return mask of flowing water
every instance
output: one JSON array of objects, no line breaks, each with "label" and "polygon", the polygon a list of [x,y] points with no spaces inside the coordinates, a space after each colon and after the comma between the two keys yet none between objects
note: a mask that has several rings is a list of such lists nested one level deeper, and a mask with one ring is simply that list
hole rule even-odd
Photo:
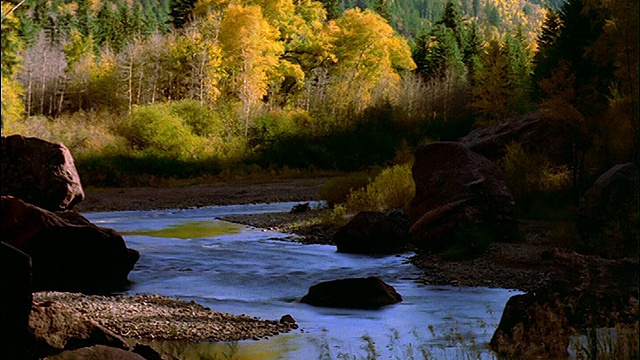
[{"label": "flowing water", "polygon": [[[128,246],[141,252],[140,259],[129,276],[132,284],[125,294],[148,293],[195,301],[216,311],[255,316],[265,319],[277,319],[288,313],[295,318],[301,329],[266,340],[223,344],[167,342],[153,343],[156,348],[183,359],[217,358],[310,359],[352,358],[408,359],[437,358],[493,358],[485,348],[498,322],[505,303],[516,292],[503,289],[428,286],[417,283],[422,271],[407,262],[412,253],[390,256],[368,256],[337,253],[334,245],[304,245],[286,240],[291,235],[228,223],[216,218],[226,215],[288,211],[295,203],[205,207],[196,209],[92,213],[85,216],[100,226],[113,228],[123,234]],[[401,303],[376,310],[354,310],[312,307],[298,302],[311,286],[320,282],[342,278],[376,276],[394,287],[404,297]]]}]

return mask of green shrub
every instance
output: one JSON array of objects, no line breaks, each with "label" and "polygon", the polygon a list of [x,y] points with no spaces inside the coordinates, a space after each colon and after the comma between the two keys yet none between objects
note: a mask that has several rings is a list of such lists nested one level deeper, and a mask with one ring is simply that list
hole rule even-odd
[{"label": "green shrub", "polygon": [[182,158],[193,156],[201,141],[180,118],[172,112],[169,105],[165,104],[154,104],[145,106],[135,107],[119,128],[120,133],[134,150],[141,150],[155,152],[169,157]]},{"label": "green shrub", "polygon": [[224,123],[220,115],[215,111],[211,110],[196,100],[183,100],[170,103],[171,112],[180,118],[191,130],[193,134],[204,137],[211,136],[220,137],[224,135],[225,127]]},{"label": "green shrub", "polygon": [[349,212],[370,211],[383,211],[394,208],[402,208],[407,210],[410,202],[415,195],[415,185],[412,177],[411,164],[404,164],[395,166],[383,170],[377,175],[373,181],[364,188],[351,192],[348,197],[346,202],[346,206]]}]

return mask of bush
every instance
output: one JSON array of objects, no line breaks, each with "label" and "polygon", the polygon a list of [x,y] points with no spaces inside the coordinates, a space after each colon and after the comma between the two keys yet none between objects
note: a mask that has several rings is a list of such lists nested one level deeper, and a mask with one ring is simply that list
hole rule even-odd
[{"label": "bush", "polygon": [[142,150],[154,152],[176,158],[187,158],[192,157],[200,142],[199,138],[191,132],[189,127],[183,123],[182,119],[172,112],[169,105],[165,104],[153,104],[153,105],[134,107],[131,113],[119,128],[119,132],[128,142],[131,147],[136,150]]},{"label": "bush", "polygon": [[224,135],[225,127],[220,115],[199,102],[195,100],[184,100],[170,103],[171,111],[172,113],[182,119],[184,123],[188,126],[193,134],[204,137],[210,136],[221,137]]},{"label": "bush", "polygon": [[566,165],[553,166],[541,155],[527,153],[519,143],[513,143],[507,146],[506,154],[500,161],[498,165],[514,197],[518,211],[528,216],[535,216],[536,218],[551,219],[557,216],[563,218],[567,217],[564,210],[571,201],[568,196],[572,183],[571,172]]},{"label": "bush", "polygon": [[378,176],[369,184],[364,188],[351,192],[348,197],[346,202],[346,206],[349,212],[370,211],[383,211],[394,208],[401,208],[407,210],[409,205],[415,194],[415,185],[412,177],[411,164],[403,164],[382,170]]}]

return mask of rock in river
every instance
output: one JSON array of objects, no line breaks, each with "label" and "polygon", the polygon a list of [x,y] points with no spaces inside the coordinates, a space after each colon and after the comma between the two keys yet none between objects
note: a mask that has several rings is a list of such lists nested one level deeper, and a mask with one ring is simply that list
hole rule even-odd
[{"label": "rock in river", "polygon": [[401,295],[397,293],[393,287],[387,284],[377,277],[369,277],[367,278],[356,278],[342,279],[324,282],[312,286],[307,294],[300,301],[314,306],[342,308],[369,309],[377,309],[387,305],[395,304],[402,301]]}]

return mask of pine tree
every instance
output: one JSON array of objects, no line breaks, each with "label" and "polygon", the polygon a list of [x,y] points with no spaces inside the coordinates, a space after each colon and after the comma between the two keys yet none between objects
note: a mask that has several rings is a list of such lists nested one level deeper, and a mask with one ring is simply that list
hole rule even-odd
[{"label": "pine tree", "polygon": [[197,0],[172,0],[171,5],[171,9],[170,14],[171,22],[174,27],[178,29],[183,28],[191,19],[191,13],[194,7]]},{"label": "pine tree", "polygon": [[321,0],[326,11],[327,15],[327,20],[332,20],[337,19],[340,15],[341,11],[340,10],[340,1],[338,0]]},{"label": "pine tree", "polygon": [[373,10],[377,13],[383,18],[387,21],[387,23],[391,24],[392,18],[390,8],[388,3],[387,0],[374,0],[373,6]]}]

